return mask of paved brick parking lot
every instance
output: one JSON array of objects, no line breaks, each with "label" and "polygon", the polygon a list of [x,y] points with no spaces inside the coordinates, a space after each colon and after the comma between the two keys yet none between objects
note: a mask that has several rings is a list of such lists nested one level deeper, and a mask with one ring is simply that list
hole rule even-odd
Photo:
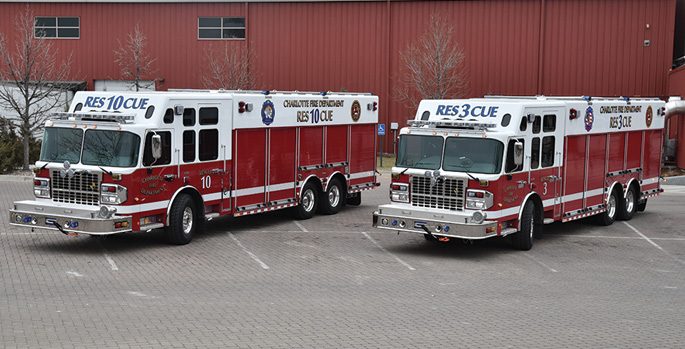
[{"label": "paved brick parking lot", "polygon": [[31,231],[7,226],[7,210],[13,200],[32,197],[30,182],[0,181],[0,220],[5,228],[0,231],[0,339],[3,347],[86,347],[389,348],[463,347],[468,348],[680,348],[685,339],[685,231],[682,227],[685,187],[667,186],[665,194],[650,200],[647,210],[628,222],[617,222],[609,227],[597,227],[591,220],[545,226],[545,236],[530,252],[513,251],[505,239],[492,239],[472,244],[426,242],[421,235],[395,234],[370,228],[372,210],[387,199],[387,174],[380,189],[364,193],[363,206],[346,208],[334,216],[317,216],[307,221],[294,221],[286,211],[239,218],[221,218],[208,222],[206,231],[187,246],[169,246],[158,232],[114,236],[107,238],[67,237],[55,232]]}]

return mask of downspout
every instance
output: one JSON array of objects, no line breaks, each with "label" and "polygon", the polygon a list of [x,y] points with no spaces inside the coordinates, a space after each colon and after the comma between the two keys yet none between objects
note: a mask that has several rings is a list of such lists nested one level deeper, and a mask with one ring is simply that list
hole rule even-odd
[{"label": "downspout", "polygon": [[542,95],[543,93],[542,89],[543,85],[543,63],[544,41],[545,15],[545,0],[540,0],[540,16],[539,23],[540,23],[539,30],[539,38],[538,61],[538,70],[537,95]]}]

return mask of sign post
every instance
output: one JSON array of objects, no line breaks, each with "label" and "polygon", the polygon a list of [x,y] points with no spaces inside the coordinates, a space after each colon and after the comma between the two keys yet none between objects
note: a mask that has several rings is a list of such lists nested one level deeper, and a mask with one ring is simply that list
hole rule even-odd
[{"label": "sign post", "polygon": [[378,124],[378,134],[380,137],[380,165],[382,168],[383,164],[383,154],[382,149],[383,143],[382,138],[383,140],[383,135],[385,135],[385,124]]}]

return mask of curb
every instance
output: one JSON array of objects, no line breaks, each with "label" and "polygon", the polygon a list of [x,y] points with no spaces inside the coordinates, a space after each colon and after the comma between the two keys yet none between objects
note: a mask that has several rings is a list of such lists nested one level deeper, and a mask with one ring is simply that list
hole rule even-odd
[{"label": "curb", "polygon": [[22,182],[31,181],[33,180],[33,176],[25,176],[5,175],[0,175],[0,182]]},{"label": "curb", "polygon": [[672,177],[664,177],[660,179],[660,184],[663,185],[685,185],[685,176],[674,176]]}]

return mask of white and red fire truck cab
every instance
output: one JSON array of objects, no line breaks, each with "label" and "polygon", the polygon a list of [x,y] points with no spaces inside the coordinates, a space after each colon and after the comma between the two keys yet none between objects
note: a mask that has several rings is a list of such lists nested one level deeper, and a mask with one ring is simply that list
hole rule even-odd
[{"label": "white and red fire truck cab", "polygon": [[376,152],[377,98],[372,94],[179,90],[170,92],[122,93],[114,92],[79,92],[75,96],[68,112],[56,114],[46,124],[39,161],[35,164],[34,193],[37,199],[15,202],[10,212],[11,225],[58,230],[63,233],[100,235],[165,228],[170,241],[177,244],[188,243],[206,219],[224,215],[238,216],[291,207],[298,218],[309,218],[317,211],[334,215],[345,203],[360,205],[362,192],[376,187]]},{"label": "white and red fire truck cab", "polygon": [[543,224],[559,221],[566,222],[598,214],[601,224],[610,224],[617,218],[629,220],[635,212],[644,210],[649,197],[660,194],[659,180],[661,167],[662,136],[666,111],[664,102],[658,99],[642,98],[540,97],[491,97],[461,100],[425,100],[421,102],[414,120],[410,120],[410,126],[400,130],[396,164],[393,168],[390,195],[391,203],[379,206],[373,217],[373,226],[389,230],[424,234],[427,239],[480,239],[513,234],[512,241],[515,248],[526,250],[533,246],[533,238],[541,236]]}]

